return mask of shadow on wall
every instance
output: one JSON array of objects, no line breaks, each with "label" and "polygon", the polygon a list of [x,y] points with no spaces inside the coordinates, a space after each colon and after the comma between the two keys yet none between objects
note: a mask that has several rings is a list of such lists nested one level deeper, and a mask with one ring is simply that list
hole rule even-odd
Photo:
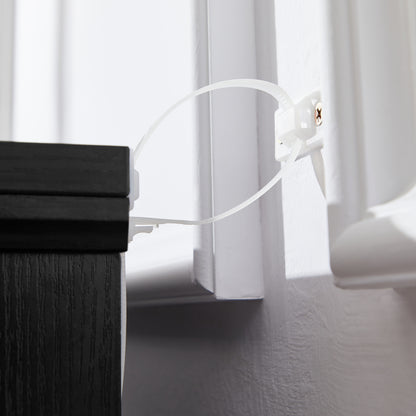
[{"label": "shadow on wall", "polygon": [[264,329],[264,309],[261,301],[240,301],[232,302],[137,308],[129,308],[128,319],[125,385],[123,396],[123,412],[124,416],[135,415],[172,415],[191,416],[230,415],[245,414],[240,407],[252,402],[256,404],[257,409],[262,392],[260,379],[264,366],[258,363],[265,358],[261,352],[246,345],[247,339],[261,339],[262,326]]},{"label": "shadow on wall", "polygon": [[410,287],[408,288],[404,288],[396,289],[395,291],[400,299],[402,304],[404,305],[404,308],[407,312],[413,319],[412,319],[416,324],[416,287]]},{"label": "shadow on wall", "polygon": [[231,340],[240,338],[261,309],[262,300],[256,301],[245,301],[182,305],[136,308],[128,308],[128,332],[129,338],[153,337],[160,338],[202,338]]}]

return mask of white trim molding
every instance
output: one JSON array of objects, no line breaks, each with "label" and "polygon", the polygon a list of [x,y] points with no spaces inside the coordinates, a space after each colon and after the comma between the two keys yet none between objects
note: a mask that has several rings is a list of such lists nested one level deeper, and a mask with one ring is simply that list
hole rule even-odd
[{"label": "white trim molding", "polygon": [[0,0],[0,140],[10,140],[12,133],[12,125],[13,81],[13,67],[14,55],[13,51],[14,39],[14,0]]},{"label": "white trim molding", "polygon": [[[257,203],[240,213],[216,224],[195,228],[193,251],[187,257],[175,258],[147,269],[135,269],[133,264],[129,265],[127,285],[128,306],[215,301],[220,300],[260,299],[264,296],[260,214],[259,204]],[[257,147],[257,102],[255,92],[231,89],[231,91],[220,91],[202,99],[199,103],[196,128],[199,189],[198,217],[205,218],[225,210],[242,201],[259,189],[259,177]],[[256,78],[256,59],[254,13],[254,1],[247,2],[211,0],[207,2],[196,2],[196,42],[198,54],[198,75],[196,88],[222,80],[234,78]],[[233,30],[228,29],[232,20]],[[236,45],[241,45],[241,49],[236,49]]]},{"label": "white trim molding", "polygon": [[339,1],[325,0],[323,4],[326,15],[322,26],[325,30],[323,37],[323,70],[322,85],[327,121],[325,145],[326,151],[326,168],[331,267],[335,277],[335,284],[342,288],[377,288],[416,285],[416,165],[414,161],[416,153],[416,66],[416,8],[413,0],[404,0],[393,2],[388,0],[372,1],[347,0]]},{"label": "white trim molding", "polygon": [[15,5],[14,55],[13,84],[13,109],[12,114],[13,134],[12,139],[18,141],[61,142],[61,135],[60,126],[62,122],[60,89],[62,81],[61,76],[61,51],[62,27],[61,14],[63,0],[44,0],[33,2],[25,0],[12,1]]}]

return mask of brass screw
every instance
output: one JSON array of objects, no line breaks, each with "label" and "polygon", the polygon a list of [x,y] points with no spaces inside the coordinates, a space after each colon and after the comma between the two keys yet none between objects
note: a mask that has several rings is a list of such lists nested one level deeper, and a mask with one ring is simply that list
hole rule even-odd
[{"label": "brass screw", "polygon": [[320,102],[318,102],[315,107],[314,117],[315,119],[315,123],[317,126],[321,126],[322,124],[322,103]]}]

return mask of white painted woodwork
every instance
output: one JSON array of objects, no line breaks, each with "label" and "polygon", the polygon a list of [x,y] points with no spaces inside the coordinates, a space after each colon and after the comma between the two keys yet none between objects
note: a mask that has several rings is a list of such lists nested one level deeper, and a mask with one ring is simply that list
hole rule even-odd
[{"label": "white painted woodwork", "polygon": [[[160,236],[156,243],[142,239],[139,247],[134,243],[130,246],[128,256],[128,298],[130,304],[142,305],[240,299],[257,299],[263,296],[263,287],[259,204],[255,205],[233,217],[215,224],[192,229],[193,240],[191,245],[181,237],[190,231],[182,226],[176,226],[177,235],[170,238],[164,258],[160,258],[160,243],[168,240],[164,225],[155,233]],[[198,183],[187,203],[196,202],[194,217],[205,218],[224,211],[242,201],[258,190],[257,132],[256,127],[256,96],[252,92],[232,90],[217,92],[198,101],[196,126],[190,139],[196,141],[196,147],[192,162],[196,164]],[[233,9],[226,12],[215,5],[194,2],[194,6],[196,54],[191,56],[198,68],[196,84],[192,84],[186,92],[209,83],[232,78],[253,77],[255,73],[254,23],[251,19],[253,8],[243,4],[238,15],[233,17],[234,31],[223,36]],[[245,42],[246,48],[234,57],[233,63],[224,65],[224,55],[232,53],[236,39]],[[176,170],[183,159],[183,148],[177,143],[169,154],[170,159],[176,159]],[[148,155],[148,163],[154,166],[157,155]],[[160,97],[167,107],[176,100]],[[177,249],[186,245],[187,258]],[[171,189],[176,189],[184,184],[175,183]],[[183,211],[175,217],[184,218]],[[166,213],[159,216],[173,217]],[[177,127],[180,134],[183,128]],[[182,123],[189,123],[189,118]]]},{"label": "white painted woodwork", "polygon": [[[313,170],[310,157],[299,160],[282,181],[283,226],[284,244],[285,272],[288,279],[327,275],[331,275],[329,263],[328,234],[326,210],[326,201],[320,189]],[[290,4],[284,1],[276,1],[275,11],[276,27],[276,50],[278,79],[278,84],[287,91],[294,101],[298,101],[312,92],[321,89],[321,35],[320,26],[322,10],[315,2],[294,2]],[[319,129],[319,134],[324,137],[325,147],[327,138],[326,128],[327,124],[327,103],[323,99],[323,111],[324,117],[323,124]],[[297,17],[287,18],[292,15]]]},{"label": "white painted woodwork", "polygon": [[323,58],[323,96],[328,109],[326,143],[327,195],[330,239],[331,265],[337,286],[346,288],[396,287],[416,285],[416,263],[414,253],[416,242],[415,219],[416,199],[415,192],[416,166],[414,162],[416,151],[416,118],[415,71],[416,7],[414,1],[344,1],[334,2],[327,0],[324,4],[325,13],[323,38],[325,42]]},{"label": "white painted woodwork", "polygon": [[14,34],[14,0],[0,0],[0,140],[10,140],[12,132],[12,108],[13,86],[13,56]]},{"label": "white painted woodwork", "polygon": [[18,141],[61,142],[61,133],[60,129],[62,113],[61,102],[61,60],[63,28],[61,18],[62,1],[54,0],[42,0],[34,2],[30,0],[14,0],[15,16],[13,65],[13,86],[12,109],[13,137],[9,138]]},{"label": "white painted woodwork", "polygon": [[[189,232],[185,227],[177,226],[178,233],[176,238],[171,238],[166,257],[159,259],[160,243],[167,239],[164,235],[166,226],[155,232],[161,236],[156,244],[143,239],[139,248],[134,242],[128,252],[128,302],[137,306],[144,305],[239,299],[257,299],[263,296],[263,288],[259,205],[255,205],[233,217],[215,224],[192,229],[194,238],[191,246],[182,239],[182,235]],[[216,92],[209,98],[205,97],[199,102],[197,120],[192,139],[196,139],[196,151],[193,162],[198,164],[197,177],[199,181],[188,204],[197,197],[195,216],[205,218],[225,210],[244,200],[258,189],[257,133],[256,128],[256,96],[252,92],[232,90]],[[231,78],[252,77],[255,73],[254,25],[251,20],[252,8],[244,4],[237,16],[233,18],[234,31],[224,36],[224,28],[229,22],[231,11],[224,14],[223,9],[209,3],[205,6],[195,3],[195,43],[198,47],[196,55],[192,57],[198,67],[198,84],[193,84],[188,91],[209,83]],[[230,54],[237,38],[245,40],[246,48],[237,55],[230,66],[230,60],[224,65],[224,54]],[[172,149],[170,156],[178,161],[183,159],[182,148],[176,144],[176,149]],[[191,256],[185,257],[178,252],[178,248],[186,244]],[[165,108],[176,100],[168,101],[164,96]],[[185,218],[182,212],[176,217]],[[179,187],[177,182],[172,189]]]}]

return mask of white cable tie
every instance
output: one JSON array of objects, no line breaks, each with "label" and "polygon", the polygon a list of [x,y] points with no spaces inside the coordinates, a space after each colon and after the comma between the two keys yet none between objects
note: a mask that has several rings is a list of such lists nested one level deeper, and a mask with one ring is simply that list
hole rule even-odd
[{"label": "white cable tie", "polygon": [[232,208],[220,214],[201,220],[187,220],[162,218],[140,217],[130,217],[131,225],[135,228],[145,226],[157,226],[163,224],[199,225],[203,225],[213,223],[224,219],[241,211],[256,201],[276,185],[282,178],[286,172],[295,162],[303,146],[303,142],[299,139],[292,145],[292,151],[289,158],[286,161],[284,165],[274,177],[262,188],[252,196],[243,202]]},{"label": "white cable tie", "polygon": [[220,81],[201,88],[188,94],[165,111],[151,126],[139,143],[134,151],[134,160],[136,163],[149,138],[169,114],[182,104],[190,99],[209,92],[227,88],[246,88],[258,90],[266,93],[272,96],[275,100],[279,102],[283,109],[288,109],[294,106],[293,102],[287,93],[282,88],[275,84],[267,81],[254,79],[234,79],[232,80]]},{"label": "white cable tie", "polygon": [[[201,225],[210,224],[219,221],[237,213],[250,205],[256,201],[280,181],[285,173],[296,160],[301,153],[305,151],[305,141],[300,138],[291,136],[290,140],[283,139],[290,153],[285,159],[281,170],[262,188],[252,196],[243,202],[232,208],[220,214],[201,220],[190,220],[144,217],[130,217],[130,228],[129,235],[131,240],[135,234],[142,232],[151,232],[152,228],[164,224]],[[295,108],[294,103],[285,91],[276,84],[266,81],[254,79],[235,79],[215,83],[199,89],[191,93],[184,97],[169,108],[154,122],[139,143],[134,151],[134,160],[136,164],[146,143],[154,132],[169,114],[186,101],[194,97],[213,91],[221,89],[238,87],[258,90],[267,93],[280,103],[282,110],[290,110]]]}]

